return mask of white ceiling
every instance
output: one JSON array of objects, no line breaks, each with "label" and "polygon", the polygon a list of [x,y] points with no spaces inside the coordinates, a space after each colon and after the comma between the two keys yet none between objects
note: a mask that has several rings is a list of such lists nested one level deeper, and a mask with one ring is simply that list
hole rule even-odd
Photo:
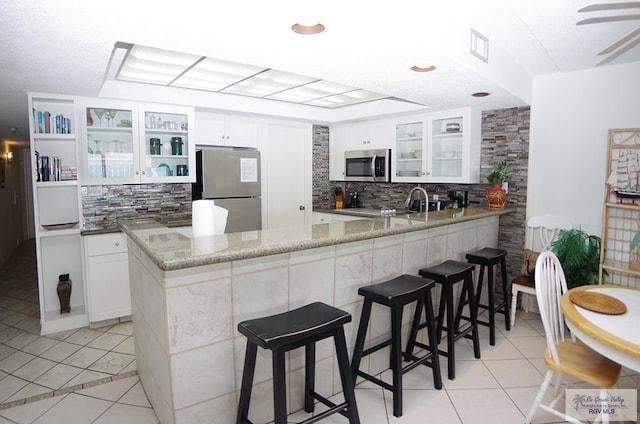
[{"label": "white ceiling", "polygon": [[[116,42],[134,43],[276,69],[352,86],[430,106],[435,110],[474,105],[484,110],[525,105],[530,103],[532,78],[537,75],[593,68],[606,57],[596,54],[639,26],[640,20],[616,21],[577,26],[577,21],[595,17],[640,15],[640,7],[613,11],[577,12],[593,0],[483,0],[440,1],[410,0],[395,2],[344,0],[239,0],[223,2],[146,0],[111,0],[107,2],[76,0],[39,1],[35,0],[11,0],[3,3],[0,23],[0,139],[27,140],[27,91],[93,96],[100,96],[110,55]],[[471,27],[489,38],[489,64],[469,55],[469,35]],[[289,27],[296,22],[314,24],[321,21],[326,27],[325,33],[311,36],[294,34]],[[602,67],[640,60],[640,48],[637,36],[630,49]],[[438,70],[428,73],[416,73],[408,70],[412,65],[425,66],[436,65]],[[488,91],[493,95],[483,98],[469,97],[475,91]],[[10,135],[9,127],[18,127],[16,135]]]}]

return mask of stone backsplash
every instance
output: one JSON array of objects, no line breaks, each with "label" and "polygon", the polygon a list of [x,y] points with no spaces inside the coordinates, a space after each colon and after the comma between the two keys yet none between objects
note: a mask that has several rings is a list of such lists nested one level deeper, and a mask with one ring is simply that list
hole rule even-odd
[{"label": "stone backsplash", "polygon": [[387,207],[402,208],[411,188],[419,185],[426,189],[430,197],[436,194],[442,199],[448,199],[448,190],[468,190],[470,206],[487,206],[485,191],[489,186],[486,178],[496,164],[505,158],[513,172],[509,180],[509,190],[507,206],[516,212],[501,217],[499,245],[508,252],[507,270],[510,277],[515,277],[520,268],[524,243],[526,211],[530,108],[522,107],[482,112],[481,176],[479,184],[416,184],[394,183],[350,183],[329,181],[329,127],[313,126],[313,208],[334,209],[333,188],[340,186],[347,194],[352,191],[359,191],[362,207],[378,208]]},{"label": "stone backsplash", "polygon": [[139,185],[117,185],[81,186],[83,221],[83,231],[117,228],[119,220],[142,218],[150,218],[163,221],[172,220],[191,220],[191,184],[143,184]]}]

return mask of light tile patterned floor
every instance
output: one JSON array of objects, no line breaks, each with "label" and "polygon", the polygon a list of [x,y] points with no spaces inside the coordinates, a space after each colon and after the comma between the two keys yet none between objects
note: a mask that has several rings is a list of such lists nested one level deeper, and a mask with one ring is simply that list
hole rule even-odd
[{"label": "light tile patterned floor", "polygon": [[119,378],[136,375],[136,367],[131,322],[93,329],[85,328],[40,337],[38,297],[35,257],[35,243],[32,241],[21,245],[15,253],[0,271],[0,409],[43,398],[84,388],[92,384],[110,381]]},{"label": "light tile patterned floor", "polygon": [[[419,367],[404,376],[404,414],[400,419],[392,416],[392,399],[389,393],[370,383],[359,384],[355,390],[362,424],[422,424],[428,422],[448,424],[522,423],[547,370],[543,357],[545,346],[542,326],[538,316],[520,314],[515,327],[510,332],[504,331],[504,319],[497,318],[498,335],[495,346],[489,346],[487,327],[480,327],[482,360],[475,360],[471,343],[467,340],[458,341],[457,347],[456,380],[446,379],[446,358],[441,358],[444,390],[434,390],[430,368]],[[126,360],[110,362],[106,358],[118,358],[117,354],[133,355],[130,325],[122,325],[99,331],[84,329],[50,338],[33,337],[33,322],[19,325],[34,314],[16,320],[13,316],[22,310],[0,309],[0,359],[2,378],[0,382],[0,397],[7,399],[16,395],[16,387],[23,385],[36,393],[39,387],[68,387],[95,375],[109,374],[124,366],[123,371],[135,366],[133,362],[125,366]],[[137,377],[133,375],[106,383],[55,396],[46,395],[45,399],[0,410],[0,423],[74,424],[120,424],[125,423],[150,424],[158,422]],[[619,388],[635,388],[637,375],[624,369]],[[534,418],[535,423],[561,423],[556,417],[539,411]],[[320,422],[330,424],[346,423],[345,417],[333,416]],[[291,414],[289,421],[293,423],[309,417],[305,412]],[[95,350],[103,350],[104,354],[96,360]],[[13,326],[2,320],[5,316],[14,321]],[[28,383],[24,378],[35,377],[34,383]],[[3,268],[0,281],[7,281]],[[0,305],[7,300],[3,290]],[[388,382],[389,372],[382,375]]]}]

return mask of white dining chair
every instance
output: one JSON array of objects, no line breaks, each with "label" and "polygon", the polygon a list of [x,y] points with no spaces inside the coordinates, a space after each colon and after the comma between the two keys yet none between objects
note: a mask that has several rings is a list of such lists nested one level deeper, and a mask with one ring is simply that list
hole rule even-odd
[{"label": "white dining chair", "polygon": [[[540,254],[536,262],[535,279],[537,291],[536,296],[545,333],[547,348],[545,352],[545,360],[548,370],[526,418],[525,424],[530,424],[538,407],[570,422],[581,422],[559,410],[554,407],[564,395],[560,390],[562,375],[568,375],[601,388],[608,388],[617,384],[621,370],[621,366],[596,352],[582,343],[569,338],[565,339],[565,325],[560,303],[560,298],[567,289],[565,276],[560,262],[555,254],[549,250]],[[548,404],[543,404],[542,401],[549,386],[555,376],[554,392],[555,398]]]},{"label": "white dining chair", "polygon": [[[564,217],[552,215],[541,215],[532,217],[527,222],[527,232],[525,236],[525,248],[536,252],[540,252],[550,250],[553,243],[557,238],[561,229],[568,229],[572,226]],[[510,319],[512,329],[515,324],[515,319],[518,296],[519,293],[536,296],[535,280],[531,276],[521,275],[512,280]],[[525,312],[529,312],[529,299],[522,298],[522,305]]]}]

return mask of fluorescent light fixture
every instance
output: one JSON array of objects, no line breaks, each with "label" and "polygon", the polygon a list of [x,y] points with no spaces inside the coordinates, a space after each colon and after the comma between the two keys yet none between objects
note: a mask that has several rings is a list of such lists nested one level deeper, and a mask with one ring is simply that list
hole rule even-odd
[{"label": "fluorescent light fixture", "polygon": [[105,78],[112,77],[119,80],[146,83],[262,98],[330,108],[345,106],[388,97],[378,93],[369,92],[358,88],[321,80],[311,77],[273,69],[196,55],[118,42],[115,47]]},{"label": "fluorescent light fixture", "polygon": [[169,84],[189,68],[194,65],[196,61],[200,60],[201,56],[137,45],[133,45],[128,54],[119,73],[118,78],[130,81],[159,83]]}]

